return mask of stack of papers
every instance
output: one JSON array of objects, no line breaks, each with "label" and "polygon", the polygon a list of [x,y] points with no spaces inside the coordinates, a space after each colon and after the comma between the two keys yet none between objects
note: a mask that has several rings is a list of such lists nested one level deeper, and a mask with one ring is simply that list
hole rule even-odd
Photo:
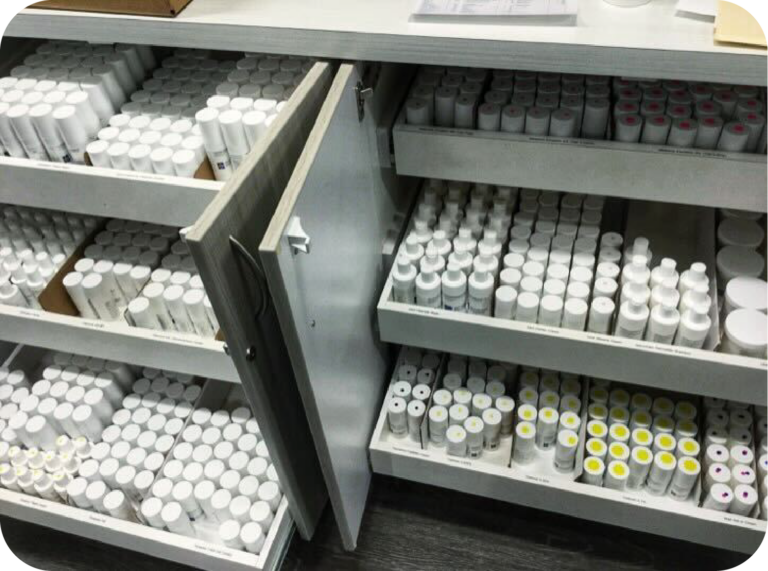
[{"label": "stack of papers", "polygon": [[578,0],[418,0],[413,15],[424,16],[523,16],[548,17],[577,16]]}]

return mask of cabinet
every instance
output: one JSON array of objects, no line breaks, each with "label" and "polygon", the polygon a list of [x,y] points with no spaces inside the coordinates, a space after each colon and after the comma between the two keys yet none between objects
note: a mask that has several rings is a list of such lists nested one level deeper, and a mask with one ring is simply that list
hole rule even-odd
[{"label": "cabinet", "polygon": [[[145,334],[126,327],[95,327],[83,320],[0,306],[0,339],[84,353],[241,383],[261,424],[286,492],[291,517],[303,538],[309,538],[328,498],[347,549],[355,548],[373,471],[693,541],[708,542],[715,536],[720,547],[752,551],[765,531],[765,523],[669,512],[628,501],[606,489],[505,477],[403,451],[380,439],[385,422],[381,409],[395,356],[388,342],[610,378],[648,386],[766,404],[766,361],[702,351],[667,351],[658,346],[474,316],[430,312],[391,302],[389,271],[415,199],[419,176],[589,193],[701,207],[725,207],[765,212],[766,156],[732,156],[691,151],[675,154],[623,144],[591,144],[405,126],[399,111],[415,64],[425,63],[701,80],[766,85],[764,52],[747,48],[713,46],[703,24],[673,17],[674,1],[656,1],[638,21],[614,26],[614,13],[600,0],[582,2],[581,25],[567,29],[491,26],[483,29],[444,23],[421,27],[409,21],[410,0],[366,2],[364,11],[348,0],[333,0],[320,6],[268,1],[195,0],[178,18],[166,22],[142,18],[26,10],[9,25],[7,35],[153,43],[161,41],[176,46],[292,53],[360,61],[316,64],[276,123],[227,183],[178,180],[81,167],[64,167],[0,158],[0,201],[191,226],[187,239],[225,333],[226,341],[191,341],[183,336]],[[55,516],[5,500],[0,508],[15,516],[85,534],[93,528],[65,525],[69,514]],[[146,551],[196,565],[200,556],[187,544],[167,551],[148,540]],[[119,528],[99,538],[122,545],[123,532]],[[721,192],[734,179],[739,192]],[[648,33],[661,21],[665,33]],[[596,170],[579,170],[582,163],[594,165]]]}]

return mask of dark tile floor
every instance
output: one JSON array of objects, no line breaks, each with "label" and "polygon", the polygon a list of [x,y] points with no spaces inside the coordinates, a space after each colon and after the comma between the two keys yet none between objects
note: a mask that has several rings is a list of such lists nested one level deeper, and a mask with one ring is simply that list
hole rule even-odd
[{"label": "dark tile floor", "polygon": [[[386,571],[483,569],[487,571],[504,570],[569,570],[592,569],[628,570],[711,571],[730,569],[745,560],[747,556],[626,530],[385,477],[375,477],[357,549],[353,554],[343,551],[330,509],[326,511],[313,542],[305,542],[295,537],[284,564],[283,571],[345,570]],[[116,555],[116,548],[3,517],[0,522],[5,539],[16,555],[34,568],[53,571],[94,571],[108,568],[112,571],[189,571],[186,567],[127,551]]]}]

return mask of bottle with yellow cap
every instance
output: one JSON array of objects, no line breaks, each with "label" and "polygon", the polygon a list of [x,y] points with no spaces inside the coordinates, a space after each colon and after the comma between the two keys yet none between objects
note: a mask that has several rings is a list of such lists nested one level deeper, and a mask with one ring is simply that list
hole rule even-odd
[{"label": "bottle with yellow cap", "polygon": [[630,474],[627,485],[630,489],[637,489],[644,485],[654,459],[653,454],[650,449],[644,446],[639,446],[632,449],[629,462]]},{"label": "bottle with yellow cap", "polygon": [[647,488],[649,492],[654,495],[663,495],[666,491],[673,476],[677,465],[677,460],[674,455],[668,452],[663,451],[656,454],[647,480]]},{"label": "bottle with yellow cap", "polygon": [[516,463],[525,465],[531,462],[535,456],[535,447],[536,429],[534,423],[527,421],[522,421],[517,424],[515,431],[516,435],[514,441],[513,458]]},{"label": "bottle with yellow cap", "polygon": [[602,486],[603,482],[603,477],[606,469],[603,461],[600,457],[590,456],[584,459],[582,481],[585,483],[596,486]]},{"label": "bottle with yellow cap", "polygon": [[686,457],[679,460],[674,474],[670,488],[670,495],[675,499],[682,501],[688,498],[696,483],[701,472],[701,468],[700,464],[696,458]]},{"label": "bottle with yellow cap", "polygon": [[555,450],[555,469],[560,472],[568,472],[573,470],[576,453],[578,448],[579,440],[578,436],[573,430],[562,430],[558,435]]},{"label": "bottle with yellow cap", "polygon": [[630,472],[629,466],[624,461],[614,460],[609,463],[604,479],[604,486],[609,489],[622,490],[626,488]]},{"label": "bottle with yellow cap", "polygon": [[586,448],[586,455],[596,457],[604,460],[606,457],[608,448],[604,440],[596,438],[591,438],[587,441]]}]

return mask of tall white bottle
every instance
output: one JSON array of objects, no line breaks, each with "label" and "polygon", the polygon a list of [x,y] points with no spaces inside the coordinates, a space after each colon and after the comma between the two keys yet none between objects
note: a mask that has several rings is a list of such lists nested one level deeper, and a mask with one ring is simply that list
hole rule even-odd
[{"label": "tall white bottle", "polygon": [[458,238],[454,243],[454,251],[448,256],[448,263],[452,262],[458,265],[461,270],[468,276],[472,272],[473,266],[473,257],[467,249],[467,246],[462,242],[458,242]]},{"label": "tall white bottle", "polygon": [[675,345],[693,348],[702,348],[711,326],[711,320],[707,314],[694,307],[682,314],[681,319],[674,342]]},{"label": "tall white bottle", "polygon": [[491,315],[492,304],[495,280],[492,275],[484,269],[474,272],[469,276],[468,283],[468,289],[469,293],[468,300],[468,312],[472,314],[483,315]]},{"label": "tall white bottle", "polygon": [[417,270],[408,258],[408,257],[401,254],[397,259],[396,264],[392,271],[393,289],[394,302],[413,304],[415,301],[415,282],[417,275]]},{"label": "tall white bottle", "polygon": [[458,236],[455,238],[453,244],[455,252],[460,244],[463,245],[469,254],[474,257],[477,249],[477,241],[473,237],[471,228],[460,228],[458,231]]},{"label": "tall white bottle", "polygon": [[680,295],[677,289],[677,280],[671,277],[664,280],[652,289],[650,304],[652,308],[661,303],[667,301],[676,308],[678,306],[680,299]]},{"label": "tall white bottle", "polygon": [[425,307],[438,308],[442,308],[442,284],[440,276],[430,267],[420,273],[416,278],[415,282],[416,292],[416,304]]},{"label": "tall white bottle", "polygon": [[712,299],[709,295],[709,285],[705,282],[698,282],[681,297],[680,304],[680,312],[685,313],[686,311],[695,307],[704,313],[708,314],[712,303]]},{"label": "tall white bottle", "polygon": [[425,256],[420,259],[419,266],[420,272],[424,272],[426,270],[431,270],[440,275],[444,270],[446,262],[444,257],[440,256],[432,243],[430,243],[426,248]]},{"label": "tall white bottle", "polygon": [[492,247],[481,242],[478,246],[479,255],[474,258],[473,265],[474,271],[478,271],[484,269],[493,275],[494,280],[498,277],[499,269],[499,260],[493,253]]},{"label": "tall white bottle", "polygon": [[701,283],[708,285],[709,281],[706,272],[706,265],[700,262],[694,262],[688,270],[684,271],[680,277],[678,287],[681,297],[682,298],[688,290],[692,289],[696,284]]},{"label": "tall white bottle", "polygon": [[626,284],[632,282],[638,282],[646,285],[650,282],[651,273],[647,265],[647,257],[640,255],[636,255],[631,258],[631,262],[623,267],[621,278],[621,283],[622,287]]},{"label": "tall white bottle", "polygon": [[632,299],[630,299],[621,305],[616,325],[615,335],[621,337],[633,339],[642,339],[648,320],[650,311],[647,306]]},{"label": "tall white bottle", "polygon": [[450,311],[465,312],[467,299],[467,277],[456,264],[449,263],[447,269],[442,276],[442,286],[443,308]]},{"label": "tall white bottle", "polygon": [[424,253],[424,247],[419,242],[416,236],[412,235],[409,235],[400,249],[399,256],[405,255],[411,264],[418,264]]},{"label": "tall white bottle", "polygon": [[673,341],[680,322],[680,315],[675,306],[668,301],[663,301],[652,309],[650,313],[650,317],[645,337],[645,340],[665,344],[671,344]]},{"label": "tall white bottle", "polygon": [[651,282],[650,287],[652,289],[670,280],[672,280],[675,284],[671,287],[677,287],[679,276],[676,270],[676,260],[669,258],[663,258],[658,266],[653,269],[651,273]]},{"label": "tall white bottle", "polygon": [[433,234],[432,239],[427,247],[433,246],[438,256],[445,258],[447,258],[451,251],[452,245],[445,232],[441,230],[436,230]]}]

